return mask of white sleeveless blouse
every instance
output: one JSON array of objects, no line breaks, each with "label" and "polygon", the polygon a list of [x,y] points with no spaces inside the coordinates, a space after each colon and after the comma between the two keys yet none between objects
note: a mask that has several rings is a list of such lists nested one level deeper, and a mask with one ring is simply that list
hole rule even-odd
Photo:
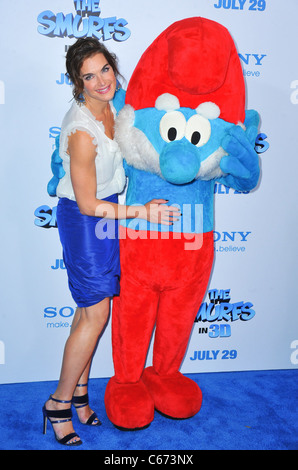
[{"label": "white sleeveless blouse", "polygon": [[[70,172],[70,157],[67,153],[68,145],[68,137],[73,133],[78,130],[87,132],[93,139],[93,142],[96,147],[96,156],[95,160],[97,184],[97,191],[96,195],[97,199],[103,199],[113,194],[122,192],[125,185],[125,174],[120,149],[116,141],[112,140],[105,135],[103,123],[96,120],[87,107],[74,101],[71,107],[64,117],[61,128],[59,152],[60,156],[63,161],[63,167],[65,171],[65,175],[59,182],[57,189],[57,196],[75,200],[75,197],[71,181]],[[110,105],[115,118],[116,116],[116,111],[111,101]]]}]

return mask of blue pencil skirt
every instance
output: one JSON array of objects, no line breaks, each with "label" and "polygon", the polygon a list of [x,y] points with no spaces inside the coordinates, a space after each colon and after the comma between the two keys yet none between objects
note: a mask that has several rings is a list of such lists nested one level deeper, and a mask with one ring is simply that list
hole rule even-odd
[{"label": "blue pencil skirt", "polygon": [[[108,220],[109,231],[106,236],[102,236],[104,232],[98,224],[106,225],[106,220],[81,214],[76,202],[65,198],[60,198],[57,207],[57,222],[59,234],[63,250],[63,257],[65,266],[67,271],[69,288],[72,296],[78,307],[85,307],[93,305],[101,301],[105,298],[114,296],[119,294],[120,288],[120,262],[119,253],[118,220]],[[118,203],[118,195],[115,194],[103,200]],[[111,223],[114,227],[111,231]],[[100,232],[101,236],[97,236]]]}]

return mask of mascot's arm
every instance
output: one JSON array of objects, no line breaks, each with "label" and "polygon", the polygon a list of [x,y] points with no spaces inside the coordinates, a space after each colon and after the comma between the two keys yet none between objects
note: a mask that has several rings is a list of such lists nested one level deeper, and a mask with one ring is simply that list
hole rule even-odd
[{"label": "mascot's arm", "polygon": [[113,99],[113,104],[118,114],[120,110],[124,107],[125,103],[125,100],[126,92],[124,89],[120,88],[116,91],[114,98]]},{"label": "mascot's arm", "polygon": [[218,182],[235,189],[239,191],[250,191],[257,185],[259,178],[260,171],[259,164],[259,158],[254,148],[256,139],[258,133],[259,117],[258,113],[253,110],[246,111],[246,116],[244,124],[246,128],[245,132],[240,126],[234,126],[224,138],[222,144],[223,149],[229,154],[221,159],[220,166],[221,170],[227,175],[219,178]]},{"label": "mascot's arm", "polygon": [[63,168],[62,159],[60,158],[59,151],[59,145],[60,133],[56,136],[55,143],[55,149],[51,157],[51,168],[53,175],[47,186],[47,190],[49,195],[53,197],[56,196],[56,191],[59,181],[65,174],[65,172]]}]

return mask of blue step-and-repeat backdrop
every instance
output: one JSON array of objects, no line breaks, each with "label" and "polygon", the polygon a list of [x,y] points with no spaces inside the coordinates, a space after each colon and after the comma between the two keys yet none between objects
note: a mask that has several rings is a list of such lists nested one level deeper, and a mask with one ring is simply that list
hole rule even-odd
[{"label": "blue step-and-repeat backdrop", "polygon": [[[47,195],[46,186],[51,177],[50,158],[62,120],[72,98],[71,85],[65,76],[65,51],[80,36],[93,35],[103,41],[119,58],[121,73],[128,81],[139,58],[150,43],[170,24],[182,18],[200,16],[215,20],[229,29],[236,43],[246,82],[247,107],[258,110],[262,118],[256,145],[261,164],[261,178],[258,187],[249,194],[240,194],[219,184],[215,187],[215,262],[206,296],[197,316],[182,367],[183,373],[273,369],[293,369],[298,367],[298,315],[296,310],[298,251],[297,233],[298,115],[298,91],[297,30],[298,4],[296,0],[146,0],[0,0],[2,21],[0,31],[0,106],[1,210],[0,383],[56,380],[59,376],[62,354],[76,307],[69,293],[56,224],[56,199]],[[93,363],[92,377],[107,377],[113,374],[110,321],[99,344]]]}]

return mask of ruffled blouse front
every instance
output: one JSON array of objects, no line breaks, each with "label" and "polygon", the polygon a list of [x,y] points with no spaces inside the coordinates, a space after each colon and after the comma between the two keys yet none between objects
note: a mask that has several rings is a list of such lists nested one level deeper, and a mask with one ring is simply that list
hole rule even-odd
[{"label": "ruffled blouse front", "polygon": [[[115,140],[111,140],[105,133],[103,123],[96,120],[93,115],[86,106],[74,102],[65,116],[62,123],[60,138],[60,156],[63,161],[63,167],[65,171],[65,175],[60,181],[57,188],[57,197],[65,197],[71,200],[75,200],[75,197],[70,176],[70,157],[67,152],[68,146],[68,137],[78,130],[86,132],[93,138],[93,143],[96,147],[96,156],[95,161],[97,184],[97,191],[96,195],[97,199],[102,199],[114,194],[118,194],[123,191],[125,184],[125,176],[120,148]],[[116,116],[116,111],[111,101],[110,105],[115,118]]]}]

